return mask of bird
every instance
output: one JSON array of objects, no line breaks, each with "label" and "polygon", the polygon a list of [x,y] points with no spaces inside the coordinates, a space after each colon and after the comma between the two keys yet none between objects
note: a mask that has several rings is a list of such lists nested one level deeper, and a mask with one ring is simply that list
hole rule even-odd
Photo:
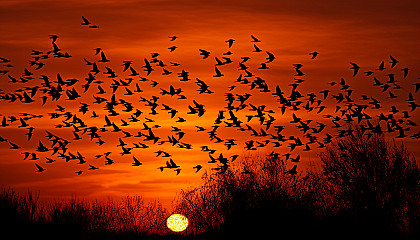
[{"label": "bird", "polygon": [[132,166],[139,166],[143,164],[134,156],[133,157],[134,163],[133,161]]},{"label": "bird", "polygon": [[353,69],[353,76],[354,78],[357,74],[360,68],[356,63],[351,62],[349,63],[353,66],[349,68],[352,69]]},{"label": "bird", "polygon": [[213,77],[220,77],[224,76],[217,67],[216,65],[215,68],[216,75],[213,75]]},{"label": "bird", "polygon": [[37,169],[35,172],[42,172],[46,170],[46,169],[42,167],[36,163],[35,162],[35,167],[36,165]]},{"label": "bird", "polygon": [[89,170],[96,170],[100,168],[94,166],[90,164],[89,165],[88,171]]},{"label": "bird", "polygon": [[267,61],[264,63],[269,63],[273,61],[275,58],[274,54],[271,53],[267,51],[266,52],[268,56],[266,59]]},{"label": "bird", "polygon": [[20,149],[21,147],[16,144],[12,143],[13,142],[8,141],[11,146],[10,149]]},{"label": "bird", "polygon": [[229,39],[224,42],[228,43],[228,47],[231,48],[233,44],[233,42],[236,40],[232,39]]},{"label": "bird", "polygon": [[205,59],[209,57],[210,53],[210,52],[207,51],[202,49],[199,49],[200,53],[201,56],[202,54],[203,58],[204,59]]},{"label": "bird", "polygon": [[38,160],[39,159],[36,155],[36,153],[31,153],[30,156],[31,154],[31,158],[28,160]]},{"label": "bird", "polygon": [[384,61],[382,61],[378,68],[376,70],[382,71],[385,70],[385,65]]},{"label": "bird", "polygon": [[82,17],[83,23],[82,21],[81,25],[89,25],[92,23],[90,21],[83,16]]},{"label": "bird", "polygon": [[406,78],[410,69],[408,68],[402,68],[401,71],[403,71],[403,75],[404,79]]},{"label": "bird", "polygon": [[251,42],[262,42],[260,40],[252,35],[251,36],[251,40],[252,38]]},{"label": "bird", "polygon": [[315,51],[308,54],[312,56],[312,59],[316,58],[319,54],[319,53]]},{"label": "bird", "polygon": [[194,172],[196,173],[201,170],[202,166],[199,164],[195,166],[192,168],[197,170]]},{"label": "bird", "polygon": [[109,62],[109,61],[106,57],[103,51],[101,51],[101,59],[97,61],[100,62],[104,62],[102,63]]},{"label": "bird", "polygon": [[169,51],[172,52],[179,47],[176,46],[172,46],[167,49],[171,50]]},{"label": "bird", "polygon": [[253,52],[261,52],[262,50],[257,46],[255,45],[257,44],[252,45],[254,46],[254,48]]},{"label": "bird", "polygon": [[142,67],[146,69],[145,70],[143,70],[147,72],[147,76],[154,70],[147,59],[148,58],[144,58],[145,65]]},{"label": "bird", "polygon": [[395,67],[395,66],[399,61],[392,56],[390,56],[391,61],[388,63],[391,63],[391,68]]}]

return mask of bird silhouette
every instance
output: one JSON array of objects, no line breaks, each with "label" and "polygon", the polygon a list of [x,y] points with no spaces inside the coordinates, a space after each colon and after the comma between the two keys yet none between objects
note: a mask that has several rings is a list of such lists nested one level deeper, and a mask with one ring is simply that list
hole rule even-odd
[{"label": "bird silhouette", "polygon": [[201,170],[202,166],[198,164],[199,165],[197,165],[192,168],[197,170],[195,171],[196,173]]},{"label": "bird silhouette", "polygon": [[46,169],[42,167],[36,163],[35,162],[35,167],[36,165],[37,169],[35,172],[42,172],[46,170]]},{"label": "bird silhouette", "polygon": [[97,61],[100,62],[104,62],[102,63],[109,62],[109,61],[106,57],[103,51],[101,51],[101,59]]},{"label": "bird silhouette", "polygon": [[215,69],[216,75],[213,75],[213,77],[220,77],[224,76],[216,66],[215,65]]},{"label": "bird silhouette", "polygon": [[92,23],[90,21],[83,16],[82,17],[82,21],[84,21],[80,24],[83,25],[89,25]]},{"label": "bird silhouette", "polygon": [[267,51],[266,52],[268,56],[266,59],[267,61],[264,63],[269,63],[273,61],[274,61],[275,57],[274,54],[271,53]]},{"label": "bird silhouette", "polygon": [[385,65],[384,61],[382,61],[378,68],[376,70],[382,71],[385,70]]},{"label": "bird silhouette", "polygon": [[253,44],[254,48],[253,52],[261,52],[262,50],[254,44],[254,46]]},{"label": "bird silhouette", "polygon": [[312,56],[312,59],[316,58],[319,54],[319,53],[315,51],[308,54]]},{"label": "bird silhouette", "polygon": [[403,71],[403,75],[404,79],[406,78],[410,69],[408,68],[404,68],[400,70]]},{"label": "bird silhouette", "polygon": [[353,66],[349,68],[352,69],[353,69],[353,76],[354,78],[357,74],[360,68],[357,64],[351,62],[349,63]]},{"label": "bird silhouette", "polygon": [[94,166],[90,164],[89,165],[88,171],[89,170],[96,170],[100,168]]},{"label": "bird silhouette", "polygon": [[170,40],[170,41],[174,41],[179,37],[175,36],[169,36]]},{"label": "bird silhouette", "polygon": [[252,38],[251,42],[261,42],[261,41],[252,35],[251,36],[251,40]]},{"label": "bird silhouette", "polygon": [[199,49],[200,53],[201,56],[202,54],[203,58],[204,59],[205,59],[209,57],[210,53],[210,52],[207,51],[202,49]]},{"label": "bird silhouette", "polygon": [[172,46],[167,49],[171,50],[169,51],[172,52],[179,47],[176,46]]},{"label": "bird silhouette", "polygon": [[400,62],[399,61],[393,57],[391,56],[390,55],[391,62],[388,63],[391,63],[391,68],[395,67],[396,64]]},{"label": "bird silhouette", "polygon": [[236,40],[232,39],[228,39],[230,40],[227,40],[224,42],[228,43],[228,47],[231,48],[233,44],[233,42]]},{"label": "bird silhouette", "polygon": [[139,166],[143,164],[134,156],[133,155],[133,159],[134,163],[133,161],[132,166]]}]

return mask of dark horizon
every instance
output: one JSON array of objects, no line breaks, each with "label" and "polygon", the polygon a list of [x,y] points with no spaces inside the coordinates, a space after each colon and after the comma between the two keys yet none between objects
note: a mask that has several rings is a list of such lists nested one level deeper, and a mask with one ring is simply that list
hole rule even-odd
[{"label": "dark horizon", "polygon": [[20,193],[39,190],[42,199],[67,199],[74,195],[89,200],[141,195],[148,201],[156,198],[168,209],[181,190],[203,183],[202,175],[223,172],[243,162],[244,158],[277,153],[287,162],[287,172],[294,175],[312,168],[320,168],[319,154],[333,141],[346,134],[347,122],[362,124],[368,133],[382,131],[388,140],[405,144],[418,163],[420,158],[417,99],[420,74],[420,59],[417,55],[420,21],[418,17],[419,2],[367,1],[338,2],[334,1],[302,1],[291,3],[284,1],[232,1],[228,2],[166,1],[157,2],[139,1],[68,1],[64,2],[30,0],[26,1],[9,1],[0,3],[1,36],[0,41],[0,126],[0,165],[0,185],[11,187]]}]

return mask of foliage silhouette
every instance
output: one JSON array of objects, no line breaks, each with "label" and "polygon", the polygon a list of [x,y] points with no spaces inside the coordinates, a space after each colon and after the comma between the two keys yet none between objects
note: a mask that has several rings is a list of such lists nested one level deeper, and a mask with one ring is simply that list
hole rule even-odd
[{"label": "foliage silhouette", "polygon": [[329,212],[341,212],[340,214],[350,215],[356,221],[365,225],[370,225],[371,228],[386,229],[411,235],[418,235],[420,226],[420,173],[414,157],[410,155],[403,143],[399,144],[394,141],[388,142],[383,134],[364,134],[363,127],[356,127],[352,133],[342,138],[339,138],[326,149],[320,156],[322,164],[323,176],[326,180],[325,187],[328,191],[328,195],[335,195],[331,199]]},{"label": "foliage silhouette", "polygon": [[176,210],[184,214],[193,221],[190,230],[193,235],[204,232],[222,232],[226,237],[235,236],[270,236],[276,231],[286,230],[291,231],[300,227],[301,223],[309,223],[303,225],[310,227],[309,222],[315,222],[316,215],[314,205],[316,201],[309,193],[309,178],[302,178],[301,174],[293,176],[289,174],[286,162],[281,159],[279,155],[257,156],[245,158],[236,168],[229,168],[224,174],[204,175],[202,186],[182,191],[177,201],[177,206]]}]

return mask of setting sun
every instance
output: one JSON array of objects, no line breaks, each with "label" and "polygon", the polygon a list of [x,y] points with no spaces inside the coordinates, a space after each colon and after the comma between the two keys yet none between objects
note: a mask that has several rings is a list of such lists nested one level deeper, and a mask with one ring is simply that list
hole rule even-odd
[{"label": "setting sun", "polygon": [[185,230],[188,226],[189,223],[187,217],[181,214],[172,214],[167,220],[167,227],[171,230],[175,232],[181,232]]}]

